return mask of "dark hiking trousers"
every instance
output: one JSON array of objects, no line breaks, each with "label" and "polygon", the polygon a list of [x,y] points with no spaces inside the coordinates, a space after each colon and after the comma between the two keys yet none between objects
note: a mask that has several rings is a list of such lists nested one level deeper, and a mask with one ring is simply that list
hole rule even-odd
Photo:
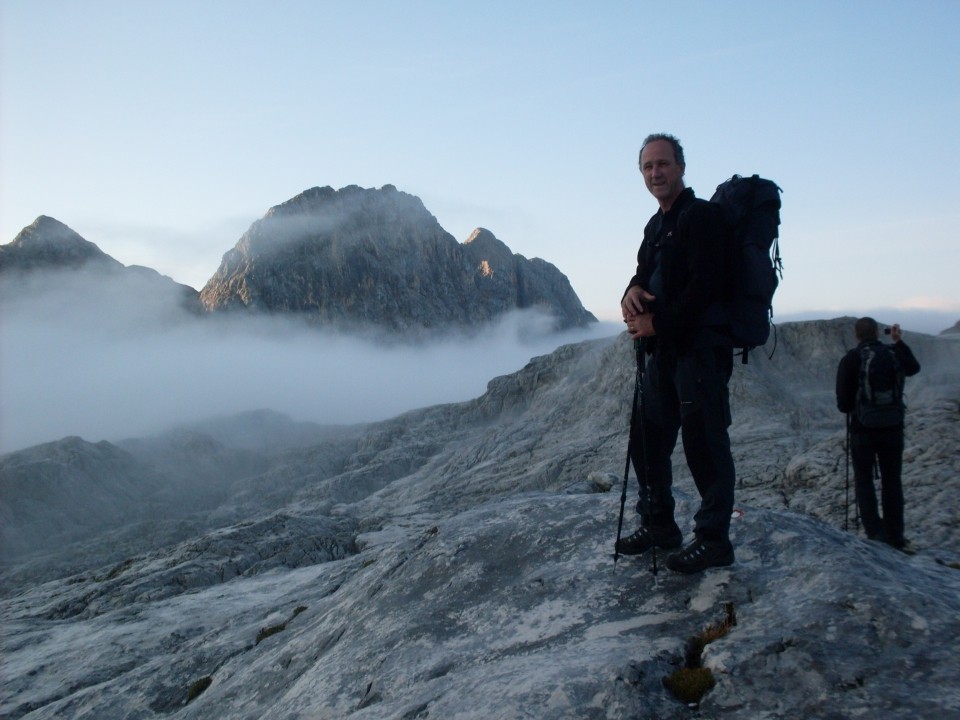
[{"label": "dark hiking trousers", "polygon": [[[869,538],[882,539],[896,547],[904,547],[904,503],[901,476],[904,439],[902,427],[851,431],[850,453],[854,472],[856,497],[864,529]],[[879,469],[881,483],[881,502],[883,517],[879,516],[874,477],[874,461]]]},{"label": "dark hiking trousers", "polygon": [[[695,532],[699,537],[709,540],[727,540],[734,499],[735,473],[728,432],[731,421],[728,388],[733,362],[732,348],[710,347],[678,354],[665,343],[658,343],[656,350],[648,357],[644,376],[642,422],[634,422],[631,458],[641,484],[638,511],[647,525],[668,525],[674,522],[675,503],[672,492],[672,470],[671,457],[679,434],[681,434],[685,458],[701,498],[700,508],[695,516]],[[644,473],[644,447],[648,456]]]}]

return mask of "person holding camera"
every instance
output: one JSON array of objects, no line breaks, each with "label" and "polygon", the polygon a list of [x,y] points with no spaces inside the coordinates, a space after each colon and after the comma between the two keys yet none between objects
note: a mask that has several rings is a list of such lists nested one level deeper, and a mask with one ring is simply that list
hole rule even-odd
[{"label": "person holding camera", "polygon": [[[905,405],[902,398],[904,379],[920,372],[920,365],[911,350],[903,340],[900,326],[895,324],[884,332],[891,335],[892,346],[879,341],[878,324],[872,317],[862,317],[855,322],[854,329],[858,346],[845,354],[839,363],[836,381],[837,408],[847,415],[848,447],[854,472],[855,495],[864,529],[869,539],[885,542],[902,551],[907,545],[904,533],[904,503],[901,478],[904,432]],[[879,469],[883,517],[879,515],[874,478],[874,467]]]},{"label": "person holding camera", "polygon": [[674,518],[671,456],[680,432],[685,458],[702,501],[695,515],[694,540],[685,549],[667,556],[666,567],[685,574],[734,563],[734,551],[728,535],[734,499],[735,473],[728,432],[731,419],[728,390],[733,363],[732,342],[722,306],[726,275],[722,216],[716,205],[700,199],[684,184],[685,160],[680,142],[672,135],[654,134],[644,140],[638,163],[647,189],[659,203],[659,210],[646,225],[637,260],[637,269],[621,300],[622,316],[632,339],[643,343],[643,353],[637,353],[643,378],[639,422],[631,425],[630,455],[641,486],[638,508],[642,526],[617,544],[618,553],[638,556],[654,547],[673,550],[683,545],[683,535]]}]

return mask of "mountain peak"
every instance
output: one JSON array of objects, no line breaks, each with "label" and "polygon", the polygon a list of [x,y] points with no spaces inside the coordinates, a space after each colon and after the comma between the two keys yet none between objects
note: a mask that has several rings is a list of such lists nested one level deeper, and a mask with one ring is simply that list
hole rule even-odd
[{"label": "mountain peak", "polygon": [[331,186],[315,187],[306,190],[287,201],[273,207],[267,213],[265,218],[307,214],[318,215],[349,215],[353,213],[394,212],[402,211],[415,216],[425,216],[434,220],[418,197],[397,190],[395,186],[388,184],[378,189],[349,185],[335,191]]},{"label": "mountain peak", "polygon": [[367,189],[352,185],[336,190],[328,186],[311,188],[272,208],[245,233],[233,250],[225,254],[219,270],[201,291],[201,301],[208,310],[241,309],[298,314],[313,323],[352,329],[386,328],[414,339],[424,332],[451,328],[470,329],[517,309],[538,308],[554,316],[557,329],[585,326],[596,319],[583,307],[565,276],[549,263],[533,263],[514,253],[488,230],[479,227],[463,245],[444,230],[418,197],[400,191],[392,185]]},{"label": "mountain peak", "polygon": [[68,226],[49,216],[41,215],[33,223],[22,230],[11,243],[0,247],[0,271],[8,269],[28,270],[43,269],[76,268],[92,262],[118,268],[123,266],[105,253],[95,244],[86,240]]}]

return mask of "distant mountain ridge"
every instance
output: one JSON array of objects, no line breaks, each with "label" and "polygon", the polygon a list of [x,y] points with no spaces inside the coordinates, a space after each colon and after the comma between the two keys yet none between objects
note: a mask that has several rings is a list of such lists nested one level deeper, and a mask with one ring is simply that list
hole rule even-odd
[{"label": "distant mountain ridge", "polygon": [[458,243],[426,209],[420,199],[387,185],[380,189],[315,187],[268,211],[264,218],[254,223],[232,250],[225,254],[221,266],[200,293],[202,303],[210,311],[243,308],[256,311],[294,313],[318,324],[364,329],[372,326],[397,332],[430,330],[452,326],[468,327],[490,321],[512,310],[538,308],[554,316],[556,329],[583,327],[597,319],[584,309],[565,276],[556,267],[541,259],[529,260],[513,252],[486,229],[478,228],[464,244]]},{"label": "distant mountain ridge", "polygon": [[75,269],[91,264],[107,270],[121,270],[124,266],[101,250],[96,244],[88,241],[66,225],[53,218],[41,215],[30,225],[21,230],[13,241],[0,247],[0,272],[25,271],[48,269]]},{"label": "distant mountain ridge", "polygon": [[960,334],[960,321],[957,321],[954,325],[949,328],[944,329],[940,334],[943,335],[947,335]]},{"label": "distant mountain ridge", "polygon": [[[203,312],[198,291],[144,266],[125,266],[63,223],[43,214],[21,231],[13,241],[0,247],[0,275],[5,281],[0,299],[19,292],[37,293],[45,287],[54,288],[70,301],[81,300],[77,295],[98,296],[109,304],[121,302],[125,305],[140,306],[147,300],[171,299],[182,308],[195,315]],[[11,281],[17,279],[26,281],[25,287]]]},{"label": "distant mountain ridge", "polygon": [[229,252],[201,292],[139,266],[126,267],[58,220],[42,215],[10,243],[0,247],[0,275],[36,277],[35,271],[81,272],[130,279],[145,278],[156,285],[143,288],[144,295],[174,288],[190,311],[212,313],[240,310],[295,316],[315,325],[419,337],[425,333],[476,328],[516,310],[540,310],[551,318],[555,330],[587,326],[597,319],[584,308],[565,275],[547,261],[515,254],[489,231],[479,227],[462,245],[444,229],[418,198],[385,184],[381,189],[314,187],[270,209],[262,219],[256,221]]}]

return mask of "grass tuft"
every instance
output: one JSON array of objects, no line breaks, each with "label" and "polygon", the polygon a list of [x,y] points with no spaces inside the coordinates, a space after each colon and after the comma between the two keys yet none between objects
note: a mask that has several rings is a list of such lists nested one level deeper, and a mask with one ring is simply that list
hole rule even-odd
[{"label": "grass tuft", "polygon": [[212,677],[206,676],[192,683],[188,691],[187,703],[189,703],[195,699],[210,687],[212,683]]},{"label": "grass tuft", "polygon": [[702,653],[707,645],[726,636],[737,622],[733,602],[727,602],[724,606],[725,616],[720,622],[708,625],[704,630],[688,639],[685,650],[684,666],[663,679],[664,686],[680,701],[686,704],[699,704],[705,694],[715,686],[716,681],[710,669],[702,667]]},{"label": "grass tuft", "polygon": [[255,643],[257,645],[263,640],[286,629],[286,623],[281,623],[281,624],[265,627],[260,629],[257,635]]},{"label": "grass tuft", "polygon": [[257,635],[255,644],[259,644],[263,640],[286,629],[287,624],[303,612],[307,610],[307,607],[302,605],[295,607],[289,620],[283,623],[267,627],[261,628]]},{"label": "grass tuft", "polygon": [[711,671],[707,668],[700,667],[696,668],[688,668],[684,667],[677,670],[663,680],[664,686],[680,701],[689,705],[699,704],[705,694],[715,686],[716,681]]}]

